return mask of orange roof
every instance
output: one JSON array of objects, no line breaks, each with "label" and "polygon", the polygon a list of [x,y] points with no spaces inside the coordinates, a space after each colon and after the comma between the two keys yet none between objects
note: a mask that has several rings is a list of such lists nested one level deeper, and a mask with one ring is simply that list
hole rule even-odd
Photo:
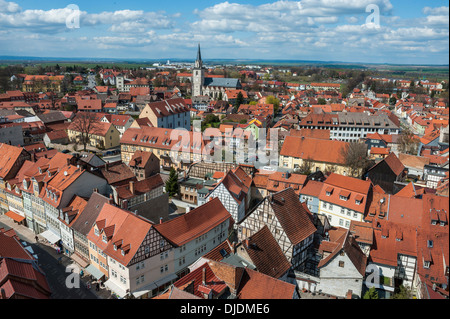
[{"label": "orange roof", "polygon": [[292,299],[296,290],[296,285],[280,280],[274,278],[257,271],[246,268],[241,281],[239,290],[237,295],[237,299]]},{"label": "orange roof", "polygon": [[1,143],[0,144],[0,178],[1,178],[5,179],[8,175],[18,160],[22,153],[23,149],[22,147],[12,146],[7,144]]},{"label": "orange roof", "polygon": [[188,213],[170,220],[153,226],[159,233],[176,246],[180,246],[191,241],[200,236],[206,233],[215,227],[228,219],[233,220],[230,214],[224,207],[219,198],[215,198],[198,207]]},{"label": "orange roof", "polygon": [[288,157],[300,158],[304,160],[308,159],[312,159],[313,161],[337,164],[345,164],[345,160],[342,154],[342,150],[349,144],[346,142],[304,137],[299,137],[287,136],[280,151],[280,155]]},{"label": "orange roof", "polygon": [[[109,215],[113,210],[115,214],[122,215],[114,226],[114,230],[110,237],[109,236],[108,244],[104,250],[104,253],[110,256],[110,257],[124,265],[129,265],[132,260],[143,243],[152,226],[150,222],[131,213],[120,209],[108,204],[104,204],[102,211],[100,212],[99,219],[103,209],[109,211]],[[116,250],[114,246],[114,245],[116,245]]]},{"label": "orange roof", "polygon": [[[321,192],[318,199],[334,204],[362,213],[366,212],[365,211],[367,199],[371,185],[371,181],[366,181],[351,177],[332,173],[325,181]],[[346,200],[340,199],[341,191],[346,191],[348,196]],[[359,200],[359,205],[355,202]]]},{"label": "orange roof", "polygon": [[390,148],[378,147],[372,147],[370,150],[370,154],[375,155],[373,154],[382,155],[386,155],[390,154]]}]

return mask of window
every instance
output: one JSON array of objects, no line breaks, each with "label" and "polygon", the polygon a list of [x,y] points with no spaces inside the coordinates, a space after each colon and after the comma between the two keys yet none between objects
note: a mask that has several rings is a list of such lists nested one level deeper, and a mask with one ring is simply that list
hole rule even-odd
[{"label": "window", "polygon": [[347,220],[345,223],[345,227],[347,227],[347,229],[350,225],[350,221]]},{"label": "window", "polygon": [[433,241],[432,240],[428,240],[427,243],[427,247],[432,248],[433,246]]},{"label": "window", "polygon": [[430,266],[430,261],[424,261],[423,266],[424,268],[428,269]]},{"label": "window", "polygon": [[339,267],[344,267],[344,261],[339,261]]},{"label": "window", "polygon": [[342,220],[344,219],[339,219],[339,225],[342,226],[343,226],[344,221]]}]

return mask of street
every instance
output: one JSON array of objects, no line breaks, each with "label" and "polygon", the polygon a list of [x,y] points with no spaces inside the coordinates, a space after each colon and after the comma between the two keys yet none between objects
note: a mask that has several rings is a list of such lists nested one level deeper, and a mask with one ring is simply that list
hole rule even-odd
[{"label": "street", "polygon": [[[102,289],[98,292],[95,291],[95,285],[91,285],[91,289],[87,289],[86,284],[90,280],[90,276],[86,274],[82,277],[78,288],[68,288],[65,281],[70,274],[70,266],[67,273],[65,268],[74,263],[70,258],[61,254],[57,254],[55,249],[41,242],[36,243],[34,237],[34,233],[26,227],[12,223],[6,216],[0,214],[0,228],[8,229],[13,228],[20,239],[23,245],[31,247],[38,260],[39,265],[45,274],[49,285],[52,292],[51,299],[110,299],[110,291]],[[57,261],[61,257],[61,262]]]}]

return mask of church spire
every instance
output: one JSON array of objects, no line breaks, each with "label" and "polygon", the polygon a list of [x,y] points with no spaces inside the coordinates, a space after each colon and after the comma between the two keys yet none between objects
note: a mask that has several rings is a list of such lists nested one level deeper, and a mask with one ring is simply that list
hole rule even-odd
[{"label": "church spire", "polygon": [[202,66],[201,52],[200,49],[200,44],[199,42],[198,47],[197,58],[195,62],[195,67],[197,68],[201,68]]}]

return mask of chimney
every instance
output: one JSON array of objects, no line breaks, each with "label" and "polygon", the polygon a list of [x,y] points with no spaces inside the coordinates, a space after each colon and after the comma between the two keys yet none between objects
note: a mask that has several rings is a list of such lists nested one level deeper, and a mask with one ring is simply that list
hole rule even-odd
[{"label": "chimney", "polygon": [[129,184],[129,188],[131,193],[134,194],[134,181],[130,181]]},{"label": "chimney", "polygon": [[161,225],[163,222],[163,217],[160,217],[159,222]]},{"label": "chimney", "polygon": [[353,296],[352,291],[353,290],[348,290],[348,291],[346,295],[346,299],[352,299],[352,294]]},{"label": "chimney", "polygon": [[202,283],[205,287],[206,285],[206,270],[205,266],[202,270]]}]

